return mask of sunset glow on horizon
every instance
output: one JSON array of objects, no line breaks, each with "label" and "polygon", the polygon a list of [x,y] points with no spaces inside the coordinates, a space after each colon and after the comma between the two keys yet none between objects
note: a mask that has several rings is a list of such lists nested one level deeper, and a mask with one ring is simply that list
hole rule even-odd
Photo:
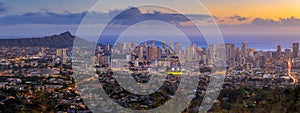
[{"label": "sunset glow on horizon", "polygon": [[202,1],[212,14],[213,15],[220,17],[225,17],[230,16],[234,14],[242,15],[242,16],[255,18],[257,17],[264,18],[268,18],[276,20],[280,18],[288,18],[293,16],[297,18],[300,18],[300,6],[299,8],[300,1],[296,0],[289,1],[279,0],[266,0],[262,1],[262,0],[241,1],[230,0],[222,1],[221,1],[214,0],[210,1]]}]

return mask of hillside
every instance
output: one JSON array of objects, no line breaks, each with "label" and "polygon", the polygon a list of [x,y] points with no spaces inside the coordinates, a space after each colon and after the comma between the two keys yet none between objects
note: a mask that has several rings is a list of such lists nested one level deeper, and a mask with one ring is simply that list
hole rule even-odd
[{"label": "hillside", "polygon": [[[55,35],[43,37],[37,38],[28,38],[10,39],[0,39],[0,46],[11,47],[15,46],[22,47],[37,47],[42,46],[46,47],[61,48],[72,47],[74,42],[75,36],[74,36],[69,32],[65,32],[58,35]],[[78,39],[85,43],[90,43],[82,39]]]}]

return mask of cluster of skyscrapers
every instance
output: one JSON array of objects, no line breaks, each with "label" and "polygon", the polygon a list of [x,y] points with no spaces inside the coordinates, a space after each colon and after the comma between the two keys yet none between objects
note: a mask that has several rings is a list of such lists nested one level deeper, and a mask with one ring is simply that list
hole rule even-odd
[{"label": "cluster of skyscrapers", "polygon": [[[193,63],[198,66],[200,62],[205,66],[212,67],[213,59],[211,53],[218,53],[219,49],[214,49],[217,45],[209,45],[209,49],[198,46],[194,43],[190,45],[185,45],[178,43],[174,43],[174,46],[171,41],[167,44],[166,42],[148,41],[149,42],[144,42],[137,46],[135,43],[126,42],[122,43],[118,43],[112,47],[109,43],[104,46],[98,46],[96,52],[96,64],[103,66],[107,66],[112,65],[112,63],[119,65],[123,65],[130,61],[136,61],[136,63],[146,62],[161,61],[172,61],[177,64],[189,63]],[[239,68],[251,70],[252,69],[263,69],[266,71],[284,71],[287,67],[287,62],[291,60],[293,64],[293,68],[296,69],[299,64],[299,43],[293,43],[291,48],[286,48],[283,52],[281,44],[277,46],[277,51],[261,51],[254,48],[248,48],[248,44],[246,42],[242,42],[240,47],[236,47],[236,45],[232,43],[225,44],[224,48],[226,52],[227,64],[227,69],[234,68]],[[115,61],[119,59],[125,59],[122,61]]]}]

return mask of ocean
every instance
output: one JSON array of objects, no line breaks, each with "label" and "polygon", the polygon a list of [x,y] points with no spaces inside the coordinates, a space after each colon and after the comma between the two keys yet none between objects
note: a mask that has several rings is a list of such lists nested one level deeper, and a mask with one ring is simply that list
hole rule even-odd
[{"label": "ocean", "polygon": [[[245,34],[241,35],[223,35],[224,43],[231,43],[235,44],[236,47],[241,47],[241,43],[243,42],[247,42],[248,44],[248,48],[256,48],[257,50],[268,51],[274,51],[276,50],[278,45],[281,45],[283,50],[287,48],[292,48],[292,43],[298,42],[299,44],[300,42],[300,35],[286,34],[275,35],[263,34]],[[208,47],[206,42],[204,38],[200,36],[192,35],[190,35],[186,37],[189,37],[191,40],[191,42],[196,43],[197,46],[202,46],[200,47],[206,48]],[[102,39],[106,41],[105,42],[101,41],[101,43],[109,43],[113,44],[114,42],[114,38],[112,38],[116,36],[106,36]],[[2,38],[10,39],[15,38],[19,38],[38,37],[42,37],[40,36],[0,36]],[[176,41],[176,36],[156,36],[159,37],[174,37],[174,41],[172,38],[172,42],[175,43]],[[88,38],[85,38],[86,40],[91,41],[91,37],[95,38],[95,36],[92,36]],[[132,36],[134,37],[138,37],[140,38],[142,36]],[[148,36],[143,36],[143,38],[146,37]],[[180,42],[181,41],[177,42],[180,43]]]},{"label": "ocean", "polygon": [[[241,43],[244,42],[248,43],[248,48],[256,48],[256,50],[267,51],[276,51],[278,45],[281,45],[283,51],[287,48],[291,49],[292,47],[292,43],[296,43],[294,42],[300,43],[300,35],[293,35],[289,34],[281,35],[275,35],[255,34],[249,34],[245,35],[223,35],[224,43],[231,43],[235,44],[235,46],[240,48],[241,47]],[[207,48],[208,46],[206,41],[205,38],[201,37],[202,36],[189,35],[188,37],[190,38],[192,43],[196,43],[197,46],[200,46],[204,48]],[[97,42],[100,43],[108,43],[106,42],[113,44],[114,42],[114,38],[112,38],[116,36],[105,36],[101,42]],[[176,36],[167,36],[170,37],[174,37],[174,40],[172,40],[173,44],[176,42]],[[160,37],[167,37],[165,36],[157,36]],[[140,36],[134,36],[137,37],[142,37]]]}]

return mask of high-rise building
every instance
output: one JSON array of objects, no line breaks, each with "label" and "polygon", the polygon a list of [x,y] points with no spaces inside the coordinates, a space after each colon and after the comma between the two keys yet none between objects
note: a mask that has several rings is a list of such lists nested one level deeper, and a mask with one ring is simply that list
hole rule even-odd
[{"label": "high-rise building", "polygon": [[267,64],[267,58],[265,56],[261,56],[260,59],[261,60],[260,63],[260,67],[262,68],[266,68]]},{"label": "high-rise building", "polygon": [[136,43],[135,42],[131,42],[131,48],[136,48]]},{"label": "high-rise building", "polygon": [[160,60],[162,55],[162,49],[160,47],[156,47],[157,55],[157,59]]},{"label": "high-rise building", "polygon": [[138,58],[140,62],[141,61],[143,60],[143,53],[144,49],[143,46],[139,46]]},{"label": "high-rise building", "polygon": [[285,49],[284,57],[287,58],[292,58],[292,54],[291,49]]},{"label": "high-rise building", "polygon": [[248,44],[246,42],[242,42],[242,43],[241,47],[242,45],[241,49],[242,57],[247,57],[247,48]]},{"label": "high-rise building", "polygon": [[196,45],[194,42],[192,45],[187,47],[185,52],[186,52],[185,56],[186,54],[186,60],[189,61],[193,61],[197,53],[196,52]]},{"label": "high-rise building", "polygon": [[66,62],[68,58],[67,54],[67,50],[64,48],[62,49],[57,49],[56,52],[56,56],[59,57],[62,62]]},{"label": "high-rise building", "polygon": [[110,45],[111,44],[107,43],[106,48],[109,52],[110,49]]},{"label": "high-rise building", "polygon": [[144,42],[143,45],[143,47],[147,47],[147,42]]},{"label": "high-rise building", "polygon": [[234,57],[235,49],[235,45],[231,43],[230,44],[226,44],[225,48],[226,46],[226,54],[228,59],[233,58]]},{"label": "high-rise building", "polygon": [[277,51],[276,56],[277,58],[281,58],[282,46],[280,45],[277,46]]},{"label": "high-rise building", "polygon": [[154,41],[150,44],[152,45],[147,47],[148,49],[148,59],[151,60],[157,60],[157,51],[155,47],[155,42]]},{"label": "high-rise building", "polygon": [[167,51],[166,44],[163,40],[162,45],[162,53],[163,55],[167,54]]},{"label": "high-rise building", "polygon": [[60,57],[61,55],[61,49],[57,49],[56,52],[56,57]]},{"label": "high-rise building", "polygon": [[293,58],[297,58],[298,57],[299,49],[299,43],[293,43],[293,48],[292,46],[293,52]]},{"label": "high-rise building", "polygon": [[176,54],[180,54],[179,53],[182,49],[182,44],[176,43],[175,42],[174,48],[174,52],[175,50]]},{"label": "high-rise building", "polygon": [[151,43],[151,47],[155,47],[155,42],[153,40]]},{"label": "high-rise building", "polygon": [[254,54],[256,50],[256,48],[248,48],[247,51],[248,55],[247,53],[247,56],[252,57],[254,57]]},{"label": "high-rise building", "polygon": [[168,47],[173,49],[172,45],[173,47],[172,42],[170,39],[168,46],[170,46]]},{"label": "high-rise building", "polygon": [[166,47],[166,42],[163,41],[162,44],[162,48],[165,49]]}]

